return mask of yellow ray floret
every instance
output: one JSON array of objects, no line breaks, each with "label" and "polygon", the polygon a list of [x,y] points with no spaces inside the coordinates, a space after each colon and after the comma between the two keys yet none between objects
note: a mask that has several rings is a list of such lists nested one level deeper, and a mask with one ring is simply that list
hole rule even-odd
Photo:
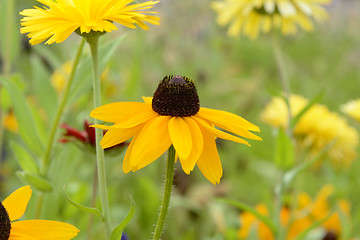
[{"label": "yellow ray floret", "polygon": [[318,21],[325,20],[328,16],[322,5],[328,5],[332,0],[248,0],[223,0],[221,1],[213,2],[211,6],[218,13],[217,22],[221,25],[225,25],[229,24],[228,34],[232,36],[238,35],[241,32],[253,39],[257,38],[260,32],[267,33],[273,28],[280,29],[283,34],[288,35],[296,34],[298,26],[299,27],[307,31],[313,30],[312,18]]},{"label": "yellow ray floret", "polygon": [[[69,224],[56,221],[42,220],[29,220],[15,221],[21,218],[24,214],[32,194],[31,186],[25,186],[20,188],[15,191],[5,199],[2,203],[0,202],[1,209],[0,212],[2,221],[5,221],[8,215],[9,224],[9,228],[7,234],[9,234],[9,240],[27,239],[31,240],[35,239],[40,240],[69,240],[73,238],[78,234],[79,230],[75,227]],[[1,229],[4,230],[6,233],[6,229]]]},{"label": "yellow ray floret", "polygon": [[[98,125],[93,125],[95,127],[108,130],[102,139],[100,143],[103,148],[108,148],[132,138],[132,140],[126,153],[123,163],[123,170],[125,173],[143,168],[158,158],[172,145],[173,145],[179,157],[184,172],[188,174],[193,170],[196,164],[207,179],[214,184],[219,183],[223,173],[221,164],[215,141],[217,137],[249,145],[249,142],[239,137],[244,137],[249,139],[262,140],[250,131],[258,132],[259,128],[246,120],[234,114],[222,111],[205,108],[200,108],[199,112],[195,115],[182,117],[161,115],[154,111],[152,107],[152,98],[144,98],[144,103],[134,102],[125,102],[111,103],[97,108],[92,111],[90,116],[97,119],[114,123],[112,126]],[[229,132],[227,133],[213,127],[217,126]]]},{"label": "yellow ray floret", "polygon": [[36,0],[45,6],[42,8],[36,7],[33,9],[26,9],[19,13],[24,16],[21,20],[21,33],[26,33],[30,39],[30,44],[34,45],[42,42],[46,40],[46,44],[59,43],[67,39],[77,28],[82,33],[88,33],[91,31],[110,32],[117,29],[113,22],[116,22],[130,28],[136,28],[136,25],[144,29],[148,29],[147,23],[158,25],[160,18],[155,16],[147,15],[157,13],[147,10],[160,1],[149,1],[142,3],[128,5],[134,1],[132,0],[42,0]]}]

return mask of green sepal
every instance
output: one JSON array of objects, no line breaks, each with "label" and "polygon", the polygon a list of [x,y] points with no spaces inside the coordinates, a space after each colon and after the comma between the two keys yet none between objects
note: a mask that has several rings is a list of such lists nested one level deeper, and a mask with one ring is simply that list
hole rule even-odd
[{"label": "green sepal", "polygon": [[10,147],[14,155],[20,166],[25,172],[38,173],[39,173],[39,169],[37,164],[37,160],[22,146],[18,143],[12,140],[10,142]]},{"label": "green sepal", "polygon": [[84,212],[89,213],[98,217],[102,219],[103,222],[104,220],[103,216],[101,212],[101,211],[95,208],[87,207],[75,202],[69,198],[70,197],[66,194],[65,187],[64,185],[63,189],[66,200],[70,203],[75,207]]},{"label": "green sepal", "polygon": [[51,192],[53,189],[52,185],[44,178],[34,173],[30,173],[25,171],[17,171],[16,174],[24,183],[29,184],[41,192]]},{"label": "green sepal", "polygon": [[111,233],[110,240],[119,240],[121,239],[124,228],[127,226],[133,217],[135,213],[135,203],[132,197],[130,195],[130,203],[131,203],[129,211],[126,217],[124,218],[122,222],[113,229]]}]

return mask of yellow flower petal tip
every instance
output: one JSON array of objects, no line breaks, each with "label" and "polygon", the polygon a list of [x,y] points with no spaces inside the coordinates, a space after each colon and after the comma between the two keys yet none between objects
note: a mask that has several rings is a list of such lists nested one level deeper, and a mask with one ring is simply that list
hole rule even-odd
[{"label": "yellow flower petal tip", "polygon": [[[251,132],[261,129],[239,116],[228,112],[200,107],[197,91],[194,82],[185,76],[170,75],[165,77],[160,83],[153,97],[143,97],[144,103],[126,102],[110,103],[95,109],[91,112],[91,116],[104,121],[115,123],[111,126],[94,125],[94,127],[108,130],[101,141],[102,148],[108,148],[132,138],[131,142],[126,152],[123,162],[123,171],[126,173],[139,170],[159,158],[169,147],[173,145],[183,169],[186,174],[190,174],[196,165],[207,179],[214,184],[219,183],[223,173],[222,166],[216,146],[215,139],[220,138],[251,146],[244,138],[256,140],[263,140]],[[218,130],[216,126],[226,131]]]},{"label": "yellow flower petal tip", "polygon": [[24,16],[21,20],[21,27],[20,32],[27,35],[30,40],[30,44],[35,45],[45,41],[45,44],[50,44],[64,42],[76,29],[81,33],[88,33],[92,31],[97,32],[110,32],[117,29],[113,22],[118,23],[126,27],[134,29],[138,26],[143,29],[147,30],[149,28],[146,23],[158,25],[160,18],[148,14],[154,14],[157,12],[147,11],[160,1],[149,1],[141,3],[130,4],[135,0],[68,0],[64,1],[42,0],[36,0],[43,4],[43,8],[39,7],[32,9],[26,9],[19,13]]},{"label": "yellow flower petal tip", "polygon": [[228,35],[233,36],[240,35],[238,34],[242,33],[254,41],[259,36],[260,32],[268,33],[273,29],[280,29],[284,35],[293,35],[297,32],[298,28],[308,31],[313,31],[313,19],[320,21],[326,20],[328,16],[324,6],[329,4],[332,0],[270,0],[260,0],[256,1],[252,0],[224,0],[211,3],[211,7],[218,13],[217,22],[221,25],[229,25],[228,31]]},{"label": "yellow flower petal tip", "polygon": [[69,224],[56,221],[42,220],[31,220],[15,221],[22,217],[25,211],[32,194],[31,186],[25,186],[18,189],[11,194],[2,202],[0,202],[0,217],[2,220],[2,229],[1,236],[5,239],[22,239],[48,239],[69,240],[78,235],[79,229]]}]

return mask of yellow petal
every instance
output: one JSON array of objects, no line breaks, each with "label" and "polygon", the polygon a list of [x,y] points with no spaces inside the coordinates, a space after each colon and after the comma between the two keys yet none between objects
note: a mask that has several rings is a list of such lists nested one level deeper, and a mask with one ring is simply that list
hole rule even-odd
[{"label": "yellow petal", "polygon": [[142,97],[144,102],[147,104],[152,104],[152,101],[153,97]]},{"label": "yellow petal", "polygon": [[203,150],[203,146],[204,142],[202,133],[199,127],[195,121],[190,117],[183,117],[184,120],[187,124],[189,128],[191,134],[192,142],[192,146],[190,156],[186,159],[180,159],[183,171],[188,174],[192,171]]},{"label": "yellow petal", "polygon": [[130,144],[127,149],[123,162],[122,168],[123,168],[124,173],[127,173],[131,171],[135,171],[138,170],[133,167],[130,166],[135,166],[135,164],[133,164],[130,162],[132,150],[137,138],[138,134],[136,134],[133,138]]},{"label": "yellow petal", "polygon": [[133,147],[130,154],[130,168],[133,172],[146,166],[161,156],[170,146],[171,142],[168,130],[168,123],[170,119],[170,116],[160,116],[152,119],[146,124],[137,137]]},{"label": "yellow petal", "polygon": [[[18,221],[11,224],[12,230],[11,228],[10,239],[16,239],[16,235],[23,235],[32,239],[32,237],[38,240],[67,240],[71,239],[77,235],[79,231],[77,228],[69,224],[56,221],[42,220],[27,220],[23,221]],[[20,239],[26,239],[25,237]]]},{"label": "yellow petal", "polygon": [[215,184],[219,183],[223,173],[221,162],[218,153],[216,146],[215,139],[215,137],[209,134],[208,134],[206,130],[200,127],[201,130],[203,135],[204,140],[204,144],[202,152],[199,159],[198,158],[197,164],[200,170],[203,174],[211,183]]},{"label": "yellow petal", "polygon": [[17,219],[21,218],[24,214],[28,203],[31,197],[32,193],[32,191],[29,185],[20,188],[15,191],[6,198],[2,203],[8,214],[11,221],[17,220]]},{"label": "yellow petal", "polygon": [[119,102],[115,103],[112,103],[101,106],[91,111],[90,116],[96,119],[99,119],[108,122],[120,122],[125,120],[134,115],[139,113],[152,111],[151,107],[147,104],[139,102]]},{"label": "yellow petal", "polygon": [[172,142],[176,151],[179,155],[180,160],[181,159],[185,159],[189,157],[191,151],[192,145],[191,133],[187,124],[181,117],[172,117],[169,122],[168,129],[169,127],[169,134]]},{"label": "yellow petal", "polygon": [[196,116],[204,119],[217,126],[235,134],[240,136],[245,137],[250,139],[261,140],[261,138],[248,131],[260,131],[258,127],[237,115],[224,111],[205,108],[201,108]]},{"label": "yellow petal", "polygon": [[244,144],[245,144],[249,146],[251,145],[246,141],[245,140],[240,138],[221,131],[213,127],[208,123],[204,120],[198,117],[194,116],[192,118],[194,119],[204,128],[210,133],[217,137],[228,140]]},{"label": "yellow petal", "polygon": [[109,129],[104,136],[100,142],[100,146],[101,145],[103,149],[108,148],[121,143],[129,139],[139,132],[143,127],[145,125],[143,124],[130,128],[118,129]]}]

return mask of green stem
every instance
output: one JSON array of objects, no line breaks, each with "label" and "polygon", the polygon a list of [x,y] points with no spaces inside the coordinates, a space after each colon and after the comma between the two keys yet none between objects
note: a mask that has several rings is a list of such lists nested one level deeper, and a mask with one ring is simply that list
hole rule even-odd
[{"label": "green stem", "polygon": [[153,239],[154,240],[159,240],[162,234],[163,230],[169,205],[171,194],[172,189],[174,172],[175,158],[175,150],[173,146],[171,146],[168,151],[167,167],[165,179],[165,183],[164,194],[162,202],[161,208],[156,227],[154,232]]},{"label": "green stem", "polygon": [[35,218],[35,219],[39,219],[40,217],[43,204],[44,197],[44,193],[40,192],[39,192],[36,205]]},{"label": "green stem", "polygon": [[284,174],[281,174],[280,182],[276,185],[275,190],[275,198],[276,196],[275,203],[275,208],[274,221],[276,224],[278,231],[276,234],[276,239],[281,240],[285,239],[284,238],[284,230],[281,224],[281,212],[283,205],[282,203],[283,199],[282,199],[284,192]]},{"label": "green stem", "polygon": [[76,70],[82,51],[85,41],[84,39],[83,39],[78,49],[73,65],[72,70],[70,75],[65,89],[58,109],[53,123],[51,128],[47,146],[43,160],[42,172],[44,176],[47,176],[49,167],[51,162],[50,159],[51,150],[52,150],[54,144],[56,133],[58,129],[58,126],[64,111],[69,95],[72,84],[75,74]]},{"label": "green stem", "polygon": [[273,49],[280,76],[280,80],[284,91],[285,93],[285,101],[287,106],[288,112],[288,125],[287,133],[289,137],[292,137],[292,130],[290,127],[291,122],[292,118],[291,112],[290,99],[291,92],[290,83],[286,66],[284,59],[283,53],[281,47],[280,47],[278,39],[276,35],[276,32],[273,32],[272,37]]},{"label": "green stem", "polygon": [[[112,230],[111,221],[110,210],[108,198],[106,178],[106,171],[104,157],[104,151],[100,145],[100,141],[103,136],[103,130],[97,128],[95,129],[96,141],[96,152],[98,171],[99,190],[103,217],[105,222],[106,234],[106,239],[109,239]],[[98,55],[98,49],[99,35],[95,34],[89,35],[87,38],[91,51],[93,68],[93,84],[94,104],[94,108],[100,107],[101,103],[101,96],[100,79]],[[95,118],[95,124],[100,124],[99,120]]]}]

